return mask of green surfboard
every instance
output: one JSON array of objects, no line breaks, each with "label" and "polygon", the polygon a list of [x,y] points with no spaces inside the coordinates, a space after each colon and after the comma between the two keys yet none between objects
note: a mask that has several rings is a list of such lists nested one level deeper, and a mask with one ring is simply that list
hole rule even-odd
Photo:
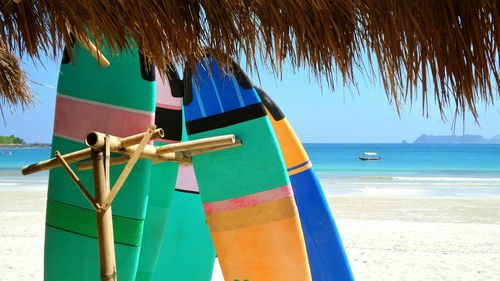
[{"label": "green surfboard", "polygon": [[[97,131],[122,137],[143,132],[154,122],[155,96],[155,77],[153,69],[148,69],[137,49],[128,50],[119,55],[109,55],[104,45],[103,52],[112,64],[106,68],[100,67],[95,59],[79,44],[74,44],[73,51],[76,60],[71,63],[66,51],[61,66],[58,84],[52,149],[63,154],[84,148],[83,140],[88,132]],[[47,206],[45,244],[44,278],[49,281],[68,280],[100,280],[95,211],[62,168],[50,170]],[[151,160],[140,160],[135,166],[114,202],[112,208],[118,280],[134,280],[136,276],[146,208],[151,168]],[[91,194],[94,194],[92,170],[76,172]],[[117,165],[110,168],[111,185],[115,181],[125,165]],[[76,171],[76,164],[71,164],[72,168]]]},{"label": "green surfboard", "polygon": [[153,279],[159,281],[189,281],[193,280],[200,281],[211,281],[215,257],[215,251],[206,222],[194,172],[191,166],[181,166],[179,169],[179,174],[176,185],[176,189],[174,193],[168,218],[164,242],[161,251],[158,267]]},{"label": "green surfboard", "polygon": [[[146,281],[144,280],[207,281],[211,280],[215,256],[215,252],[206,223],[194,173],[191,166],[179,166],[175,163],[163,163],[152,166],[151,183],[138,272],[136,280]],[[182,89],[182,82],[176,72],[172,70],[168,74],[168,81],[161,80],[157,72],[157,97],[155,123],[159,127],[164,129],[166,134],[163,143],[174,143],[187,138],[183,126],[181,103]],[[158,141],[156,145],[162,145]]]},{"label": "green surfboard", "polygon": [[[151,170],[150,190],[141,251],[138,272],[136,280],[147,281],[152,279],[158,267],[158,262],[161,248],[164,241],[167,221],[178,172],[178,164],[171,162],[154,164]],[[182,114],[181,81],[178,75],[175,71],[168,72],[168,78],[164,80],[157,70],[156,76],[157,80],[157,94],[155,116],[155,124],[164,130],[165,134],[164,138],[154,143],[157,145],[162,145],[179,142],[182,137]]]}]

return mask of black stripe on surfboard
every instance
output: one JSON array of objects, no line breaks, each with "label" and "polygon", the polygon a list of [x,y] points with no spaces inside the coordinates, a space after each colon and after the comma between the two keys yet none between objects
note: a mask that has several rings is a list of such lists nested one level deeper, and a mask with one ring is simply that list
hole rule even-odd
[{"label": "black stripe on surfboard", "polygon": [[[65,232],[80,236],[89,238],[96,239],[97,241],[97,236],[88,235],[80,233],[66,229],[51,225],[46,223],[45,225],[54,229]],[[114,244],[118,244],[127,246],[132,247],[139,247],[140,245],[141,244],[135,245],[136,244],[131,244],[120,242],[115,240],[114,243]]]},{"label": "black stripe on surfboard", "polygon": [[275,121],[278,121],[284,119],[285,117],[284,113],[281,110],[277,105],[269,96],[265,91],[257,87],[255,87],[255,89],[265,107],[270,113],[272,117]]},{"label": "black stripe on surfboard", "polygon": [[195,194],[199,194],[199,192],[190,190],[186,190],[177,188],[175,188],[175,191],[184,193]]},{"label": "black stripe on surfboard", "polygon": [[182,139],[182,110],[175,110],[158,107],[156,107],[155,116],[155,123],[158,128],[163,128],[165,135],[163,139],[179,141]]},{"label": "black stripe on surfboard", "polygon": [[253,85],[251,81],[245,72],[242,70],[240,65],[233,60],[232,61],[232,68],[233,74],[239,85],[244,89],[250,89],[254,86]]},{"label": "black stripe on surfboard", "polygon": [[166,73],[168,78],[172,96],[178,98],[182,98],[184,94],[183,93],[183,82],[180,78],[179,74],[176,69],[175,66],[171,65],[168,68],[167,73]]},{"label": "black stripe on surfboard", "polygon": [[210,116],[200,119],[190,121],[186,123],[187,132],[189,136],[190,135],[207,131],[225,127],[266,116],[266,113],[261,103],[257,103],[241,108]]},{"label": "black stripe on surfboard", "polygon": [[155,73],[155,67],[153,63],[149,61],[147,61],[143,53],[139,49],[140,68],[141,76],[144,80],[152,82],[156,80]]},{"label": "black stripe on surfboard", "polygon": [[183,93],[183,102],[184,106],[188,106],[192,101],[193,96],[192,95],[192,73],[190,68],[189,65],[186,65],[184,70],[183,79],[184,84]]},{"label": "black stripe on surfboard", "polygon": [[[67,51],[68,46],[65,46],[63,53],[61,64],[66,64],[70,62],[71,60],[68,50]],[[73,48],[75,44],[75,39],[73,33],[70,33],[70,48]],[[74,53],[73,54],[74,56]]]}]

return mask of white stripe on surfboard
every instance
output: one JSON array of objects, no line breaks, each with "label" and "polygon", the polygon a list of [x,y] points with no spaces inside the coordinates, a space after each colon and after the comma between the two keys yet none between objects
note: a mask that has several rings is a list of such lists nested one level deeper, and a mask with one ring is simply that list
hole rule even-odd
[{"label": "white stripe on surfboard", "polygon": [[[205,117],[207,116],[203,103],[201,99],[198,87],[198,85],[196,85],[192,88],[194,88],[194,96],[195,96],[199,106],[202,116]],[[192,83],[196,82],[197,81],[193,81],[194,79],[194,78],[192,78]]]},{"label": "white stripe on surfboard", "polygon": [[214,90],[216,98],[217,98],[218,104],[220,108],[221,112],[225,112],[223,107],[222,104],[217,87],[216,86],[212,75],[210,75],[210,80]]},{"label": "white stripe on surfboard", "polygon": [[235,80],[234,76],[232,76],[230,77],[234,86],[240,106],[240,107],[244,107],[245,106],[240,89],[238,84]]},{"label": "white stripe on surfboard", "polygon": [[84,144],[84,139],[79,139],[71,137],[68,136],[55,133],[53,133],[53,136],[57,136],[55,137],[66,139],[71,141],[78,142]]}]

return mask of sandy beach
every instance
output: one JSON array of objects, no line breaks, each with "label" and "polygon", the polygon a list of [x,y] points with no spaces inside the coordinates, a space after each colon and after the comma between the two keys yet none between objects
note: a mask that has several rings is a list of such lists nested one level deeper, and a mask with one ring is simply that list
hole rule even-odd
[{"label": "sandy beach", "polygon": [[[500,199],[473,199],[404,197],[346,196],[338,196],[329,200],[341,232],[356,280],[500,280],[500,212]],[[46,190],[41,188],[23,189],[0,189],[0,252],[2,252],[0,266],[0,280],[43,280],[43,248],[44,218]],[[218,270],[213,277],[221,276]]]}]

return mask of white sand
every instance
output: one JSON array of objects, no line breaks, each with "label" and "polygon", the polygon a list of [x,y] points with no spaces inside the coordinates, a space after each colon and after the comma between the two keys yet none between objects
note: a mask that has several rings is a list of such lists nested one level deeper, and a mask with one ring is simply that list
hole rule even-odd
[{"label": "white sand", "polygon": [[0,189],[0,280],[43,280],[43,240],[44,232],[46,191],[42,189],[34,190],[12,190]]},{"label": "white sand", "polygon": [[[338,197],[330,200],[342,236],[357,280],[500,280],[500,200],[463,199],[362,197]],[[0,189],[0,276],[0,280],[43,280],[43,244],[45,199],[46,191],[42,189],[20,190],[12,190]]]},{"label": "white sand", "polygon": [[342,197],[330,200],[355,276],[359,280],[500,280],[500,200],[407,198],[352,198]]}]

